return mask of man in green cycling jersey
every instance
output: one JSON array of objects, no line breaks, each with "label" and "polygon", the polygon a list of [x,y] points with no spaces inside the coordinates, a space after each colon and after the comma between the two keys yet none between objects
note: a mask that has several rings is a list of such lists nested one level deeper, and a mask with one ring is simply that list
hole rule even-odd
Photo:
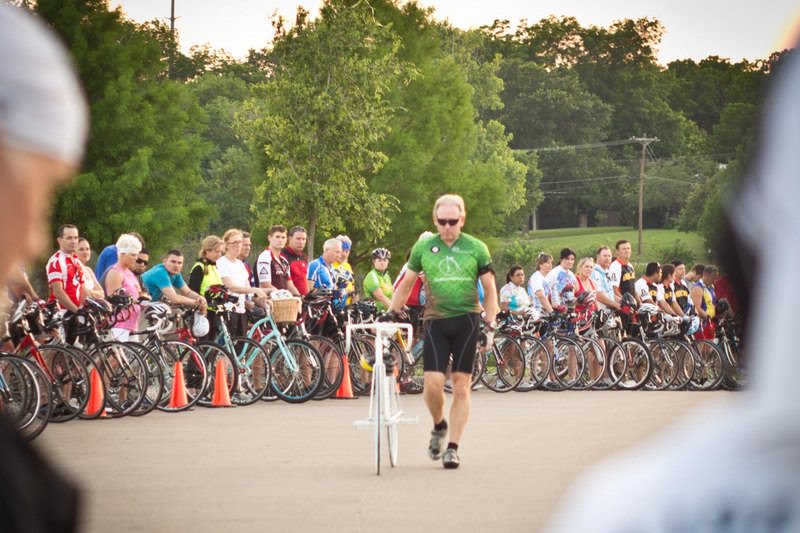
[{"label": "man in green cycling jersey", "polygon": [[[465,223],[466,213],[463,199],[459,195],[448,194],[437,199],[433,211],[433,221],[439,232],[417,242],[411,252],[408,263],[408,270],[393,296],[389,312],[399,312],[420,272],[425,271],[426,308],[424,314],[424,399],[434,422],[428,455],[434,460],[442,459],[445,468],[457,468],[460,462],[457,451],[470,411],[471,376],[480,330],[481,313],[476,282],[479,278],[485,293],[485,320],[487,324],[487,346],[491,346],[498,308],[495,278],[488,249],[483,242],[461,231]],[[444,416],[445,404],[444,385],[451,356],[452,360],[451,377],[453,396],[449,425]]]}]

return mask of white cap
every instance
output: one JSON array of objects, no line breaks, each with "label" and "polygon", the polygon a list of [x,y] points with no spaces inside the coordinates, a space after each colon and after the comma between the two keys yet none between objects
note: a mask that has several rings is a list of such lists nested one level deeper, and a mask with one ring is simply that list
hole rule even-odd
[{"label": "white cap", "polygon": [[0,137],[2,143],[72,164],[79,164],[83,153],[88,125],[86,105],[82,91],[64,48],[47,28],[33,16],[21,8],[14,8],[0,1],[0,101]]},{"label": "white cap", "polygon": [[123,234],[117,239],[116,245],[118,253],[128,253],[132,254],[141,252],[142,246],[140,240],[133,235],[127,234]]}]

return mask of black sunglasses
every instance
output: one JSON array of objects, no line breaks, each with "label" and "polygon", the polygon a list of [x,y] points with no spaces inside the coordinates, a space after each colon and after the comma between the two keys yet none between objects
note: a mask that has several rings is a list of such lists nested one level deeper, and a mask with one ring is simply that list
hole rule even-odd
[{"label": "black sunglasses", "polygon": [[458,224],[459,220],[458,218],[456,219],[445,219],[437,218],[437,224],[441,226],[454,226]]},{"label": "black sunglasses", "polygon": [[139,264],[143,265],[147,265],[149,262],[148,260],[138,259],[136,259],[136,263]]}]

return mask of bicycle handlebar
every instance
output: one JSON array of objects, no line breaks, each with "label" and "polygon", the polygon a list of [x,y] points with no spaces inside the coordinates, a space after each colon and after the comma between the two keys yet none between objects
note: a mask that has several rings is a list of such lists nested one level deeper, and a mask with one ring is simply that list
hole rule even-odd
[{"label": "bicycle handlebar", "polygon": [[373,322],[375,323],[353,324],[347,324],[346,329],[345,354],[349,353],[351,345],[351,331],[360,329],[367,330],[374,328],[376,335],[383,334],[392,335],[398,330],[405,330],[409,340],[407,347],[411,346],[410,340],[413,339],[413,329],[412,324],[392,322]]}]

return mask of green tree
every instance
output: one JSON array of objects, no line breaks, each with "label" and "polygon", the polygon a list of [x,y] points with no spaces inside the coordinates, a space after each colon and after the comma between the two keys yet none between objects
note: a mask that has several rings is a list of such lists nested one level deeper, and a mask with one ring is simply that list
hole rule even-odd
[{"label": "green tree", "polygon": [[78,225],[82,233],[99,245],[115,241],[121,232],[135,230],[144,235],[151,249],[161,249],[173,244],[204,219],[204,204],[194,193],[201,181],[199,162],[207,148],[199,136],[205,126],[205,117],[188,87],[167,79],[159,40],[145,29],[123,19],[120,10],[109,11],[103,0],[39,0],[36,10],[64,39],[73,56],[91,105],[91,131],[82,173],[58,195],[53,216],[55,224],[70,222]]},{"label": "green tree", "polygon": [[483,38],[476,32],[464,32],[434,21],[429,10],[412,3],[399,6],[397,2],[386,0],[374,3],[376,15],[383,24],[394,28],[402,45],[398,53],[403,60],[413,65],[416,75],[407,86],[396,86],[390,97],[395,105],[390,132],[383,144],[388,161],[374,179],[374,186],[400,199],[402,212],[393,215],[392,231],[383,244],[402,249],[412,244],[420,232],[431,228],[431,207],[436,197],[453,191],[464,196],[469,212],[468,231],[487,235],[505,227],[507,216],[517,211],[525,197],[526,165],[515,158],[509,148],[511,137],[500,122],[480,116],[502,105],[498,95],[503,85],[496,73],[500,63],[493,57],[485,60],[477,53]]},{"label": "green tree", "polygon": [[266,176],[257,189],[253,208],[260,228],[278,221],[307,223],[309,237],[308,252],[313,255],[316,234],[330,235],[343,230],[364,232],[379,237],[388,231],[391,211],[396,210],[396,200],[388,194],[380,193],[370,186],[368,178],[386,163],[386,155],[378,148],[387,133],[392,108],[385,94],[409,77],[409,72],[396,57],[397,43],[391,29],[378,24],[365,1],[353,5],[341,0],[329,0],[324,3],[319,20],[309,22],[304,11],[299,10],[296,25],[288,29],[279,20],[273,49],[269,55],[272,78],[254,87],[254,95],[239,114],[239,131],[263,149],[268,161]]}]

